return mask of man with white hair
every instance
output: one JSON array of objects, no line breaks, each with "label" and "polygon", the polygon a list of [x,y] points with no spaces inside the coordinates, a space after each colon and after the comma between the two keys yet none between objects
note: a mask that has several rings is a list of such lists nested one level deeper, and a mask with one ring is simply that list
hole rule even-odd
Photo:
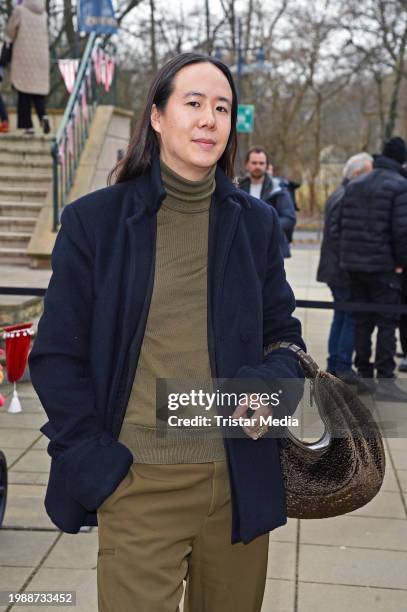
[{"label": "man with white hair", "polygon": [[[349,277],[339,266],[339,243],[338,224],[339,214],[345,192],[346,186],[355,178],[372,170],[373,158],[367,153],[363,152],[351,157],[346,163],[343,170],[343,182],[331,195],[328,199],[325,206],[325,222],[317,277],[317,281],[327,283],[331,291],[334,302],[348,302],[350,298]],[[355,384],[360,393],[368,390],[352,369],[352,356],[354,348],[354,324],[351,312],[335,310],[331,326],[328,343],[328,351],[327,370],[349,384]]]}]

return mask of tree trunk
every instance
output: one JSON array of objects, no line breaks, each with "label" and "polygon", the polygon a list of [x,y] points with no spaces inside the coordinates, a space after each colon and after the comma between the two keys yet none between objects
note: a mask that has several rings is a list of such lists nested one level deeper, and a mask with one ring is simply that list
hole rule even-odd
[{"label": "tree trunk", "polygon": [[377,89],[378,107],[379,113],[380,131],[380,135],[381,145],[383,144],[385,137],[385,115],[384,108],[383,85],[383,80],[381,74],[374,74],[374,77]]},{"label": "tree trunk", "polygon": [[157,61],[156,40],[156,34],[155,11],[155,4],[154,0],[150,0],[150,40],[151,62],[151,68],[153,73],[157,73]]},{"label": "tree trunk", "polygon": [[406,22],[400,46],[397,64],[396,64],[395,68],[394,81],[387,119],[384,131],[384,139],[386,140],[392,137],[397,118],[397,108],[401,82],[403,74],[404,60],[404,56],[406,51],[407,41],[407,19]]},{"label": "tree trunk", "polygon": [[76,57],[79,55],[79,51],[77,43],[77,34],[74,27],[73,22],[73,17],[72,4],[70,0],[64,0],[64,16],[65,32],[70,50],[70,57]]},{"label": "tree trunk", "polygon": [[210,23],[210,15],[209,0],[205,0],[205,15],[206,37],[206,41],[205,45],[207,54],[211,56],[212,50],[211,30]]},{"label": "tree trunk", "polygon": [[245,40],[244,47],[243,56],[246,62],[248,60],[247,56],[249,47],[250,47],[251,37],[251,26],[253,11],[253,0],[249,0],[248,10],[247,14],[246,25]]},{"label": "tree trunk", "polygon": [[312,175],[311,173],[308,183],[309,202],[309,213],[312,215],[316,207],[316,203],[317,199],[316,194],[316,178],[313,173]]}]

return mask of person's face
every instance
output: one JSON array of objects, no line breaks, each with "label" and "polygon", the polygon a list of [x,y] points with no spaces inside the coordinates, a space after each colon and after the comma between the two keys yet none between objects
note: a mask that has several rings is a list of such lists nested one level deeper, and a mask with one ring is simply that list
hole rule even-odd
[{"label": "person's face", "polygon": [[369,160],[366,160],[363,167],[358,170],[357,170],[353,173],[352,178],[366,174],[372,171],[373,167],[373,162]]},{"label": "person's face", "polygon": [[173,91],[163,112],[153,105],[151,116],[151,124],[158,136],[160,143],[160,157],[169,167],[182,176],[190,180],[199,180],[205,177],[223,154],[227,144],[231,128],[232,91],[228,81],[221,71],[211,63],[199,63],[184,67],[176,75],[173,82]]},{"label": "person's face", "polygon": [[258,179],[262,178],[265,174],[267,169],[267,159],[265,154],[261,152],[260,153],[252,152],[246,164],[246,169],[250,175],[250,177],[254,179]]},{"label": "person's face", "polygon": [[372,171],[373,169],[373,161],[368,160],[368,161],[365,162],[365,173],[368,173]]}]

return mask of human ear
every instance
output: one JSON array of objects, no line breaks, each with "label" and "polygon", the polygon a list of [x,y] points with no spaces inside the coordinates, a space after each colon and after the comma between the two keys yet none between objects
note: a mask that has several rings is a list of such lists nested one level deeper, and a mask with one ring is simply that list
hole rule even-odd
[{"label": "human ear", "polygon": [[151,125],[155,132],[159,134],[161,133],[160,117],[160,113],[155,103],[154,105],[153,103],[151,111],[150,120]]}]

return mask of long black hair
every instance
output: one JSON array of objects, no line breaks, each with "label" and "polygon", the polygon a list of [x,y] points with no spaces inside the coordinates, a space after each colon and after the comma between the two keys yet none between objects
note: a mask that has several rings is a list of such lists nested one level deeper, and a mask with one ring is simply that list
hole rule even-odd
[{"label": "long black hair", "polygon": [[193,64],[206,62],[214,65],[224,74],[228,81],[232,91],[231,129],[225,150],[218,162],[220,166],[231,179],[234,175],[234,165],[237,147],[237,132],[236,128],[237,114],[237,96],[233,78],[229,69],[224,63],[213,57],[197,53],[182,53],[172,58],[160,69],[150,85],[144,110],[138,126],[130,141],[126,153],[109,175],[108,180],[109,185],[113,182],[120,183],[137,177],[144,173],[150,165],[153,155],[159,151],[159,144],[158,139],[150,121],[153,103],[162,113],[174,88],[174,78],[179,71],[186,66]]}]

